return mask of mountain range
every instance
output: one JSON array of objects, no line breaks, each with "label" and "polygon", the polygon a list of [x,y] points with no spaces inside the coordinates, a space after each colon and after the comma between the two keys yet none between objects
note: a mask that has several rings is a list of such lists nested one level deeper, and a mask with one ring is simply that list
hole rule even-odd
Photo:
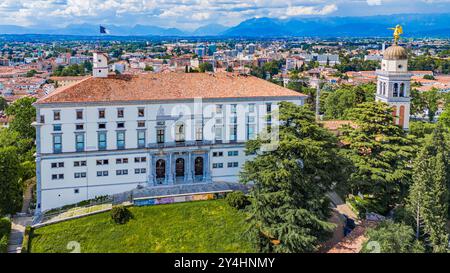
[{"label": "mountain range", "polygon": [[[389,15],[350,17],[316,17],[281,19],[273,18],[254,18],[246,20],[235,26],[229,27],[218,24],[211,24],[200,27],[193,31],[182,30],[175,28],[166,28],[157,26],[145,25],[125,26],[105,25],[111,36],[212,36],[268,38],[273,37],[383,37],[390,36],[392,32],[388,28],[400,24],[404,27],[405,37],[450,37],[450,14],[395,14]],[[56,28],[25,27],[13,25],[0,25],[0,34],[40,34],[63,35],[81,35],[94,36],[99,35],[99,26],[91,24],[73,24],[65,27]]]}]

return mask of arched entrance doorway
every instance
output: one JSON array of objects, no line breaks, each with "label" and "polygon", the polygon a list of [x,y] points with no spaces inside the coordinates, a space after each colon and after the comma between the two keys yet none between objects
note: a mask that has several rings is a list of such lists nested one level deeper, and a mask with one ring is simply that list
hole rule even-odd
[{"label": "arched entrance doorway", "polygon": [[203,166],[203,161],[204,163],[203,157],[198,157],[196,158],[195,159],[194,166],[194,170],[195,176],[203,176],[204,167]]},{"label": "arched entrance doorway", "polygon": [[185,160],[182,158],[178,158],[176,161],[176,177],[183,177],[185,172]]},{"label": "arched entrance doorway", "polygon": [[165,160],[161,159],[160,159],[156,161],[156,175],[157,183],[159,184],[163,184],[165,177],[166,170],[166,165]]}]

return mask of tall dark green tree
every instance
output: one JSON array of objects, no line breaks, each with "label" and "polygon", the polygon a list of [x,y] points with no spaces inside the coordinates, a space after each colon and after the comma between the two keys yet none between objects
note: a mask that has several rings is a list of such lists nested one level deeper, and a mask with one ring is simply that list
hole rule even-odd
[{"label": "tall dark green tree", "polygon": [[36,110],[32,104],[36,101],[36,98],[30,97],[24,97],[17,100],[13,103],[7,108],[6,113],[8,116],[12,116],[13,118],[9,125],[10,129],[18,132],[22,138],[30,138],[35,139],[35,128],[30,124],[35,120]]},{"label": "tall dark green tree", "polygon": [[247,145],[247,153],[258,153],[253,160],[246,162],[240,175],[242,183],[254,183],[251,191],[252,203],[249,208],[251,216],[249,220],[251,234],[258,250],[264,252],[311,252],[316,250],[318,243],[332,230],[333,225],[327,222],[330,210],[330,205],[326,193],[332,190],[334,186],[343,182],[346,178],[346,164],[344,160],[338,153],[338,146],[336,137],[318,125],[315,121],[314,114],[304,106],[298,106],[291,103],[280,102],[279,118],[281,123],[278,133],[279,141],[275,150],[263,151],[262,146],[266,141],[260,135],[257,140],[249,141]]},{"label": "tall dark green tree", "polygon": [[4,111],[7,107],[8,105],[6,99],[4,97],[0,97],[0,111]]},{"label": "tall dark green tree", "polygon": [[449,152],[442,128],[438,126],[426,143],[418,155],[414,162],[413,183],[410,190],[407,207],[410,214],[415,220],[416,236],[418,240],[420,236],[430,247],[432,252],[447,252],[449,236],[447,230],[448,204],[448,187],[450,180]]},{"label": "tall dark green tree", "polygon": [[414,148],[413,141],[407,137],[403,129],[394,124],[391,107],[384,103],[376,102],[369,102],[358,105],[347,115],[355,122],[356,126],[343,128],[342,142],[347,144],[343,150],[343,152],[348,159],[353,162],[354,168],[350,175],[349,182],[349,188],[354,195],[360,193],[370,197],[378,213],[385,213],[404,199],[411,180],[411,167],[409,163],[413,157]]},{"label": "tall dark green tree", "polygon": [[7,214],[12,214],[16,212],[21,208],[22,204],[22,186],[20,182],[20,174],[21,170],[20,163],[17,152],[17,149],[14,147],[7,147],[5,148],[0,148],[0,212],[0,216]]}]

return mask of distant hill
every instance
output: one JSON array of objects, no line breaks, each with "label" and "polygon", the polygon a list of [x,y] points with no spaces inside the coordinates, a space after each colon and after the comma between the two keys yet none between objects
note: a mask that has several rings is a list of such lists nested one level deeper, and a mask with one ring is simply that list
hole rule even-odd
[{"label": "distant hill", "polygon": [[450,23],[450,14],[397,14],[395,15],[365,16],[363,17],[324,17],[285,19],[261,18],[250,19],[240,23],[240,24],[225,31],[220,34],[225,36],[246,37],[261,37],[304,36],[327,37],[362,37],[385,36],[391,35],[391,31],[386,28],[399,24],[404,25],[405,37],[425,36],[450,37],[449,27]]},{"label": "distant hill", "polygon": [[190,33],[194,36],[216,36],[225,31],[229,28],[228,27],[218,24],[210,24],[197,28],[194,32]]},{"label": "distant hill", "polygon": [[[105,25],[111,35],[118,36],[216,36],[239,37],[300,37],[304,36],[309,37],[383,37],[390,36],[392,32],[386,28],[399,24],[404,25],[405,37],[450,37],[450,14],[395,14],[388,15],[353,17],[316,17],[281,19],[271,18],[254,18],[246,20],[233,27],[229,28],[219,24],[211,24],[200,27],[191,32],[178,29],[147,25],[123,26]],[[99,36],[99,26],[90,24],[73,24],[62,28],[51,28],[25,27],[10,25],[0,25],[0,34],[37,34]]]}]

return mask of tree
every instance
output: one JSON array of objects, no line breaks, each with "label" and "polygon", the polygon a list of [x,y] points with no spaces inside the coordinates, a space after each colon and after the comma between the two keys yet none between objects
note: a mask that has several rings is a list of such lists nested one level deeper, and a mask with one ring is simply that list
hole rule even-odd
[{"label": "tree", "polygon": [[287,86],[286,87],[290,89],[298,92],[302,92],[302,89],[307,86],[307,79],[301,79],[298,75],[297,73],[292,73],[290,80]]},{"label": "tree", "polygon": [[16,148],[12,147],[7,147],[5,148],[0,148],[0,215],[11,214],[15,213],[21,208],[22,204],[22,187],[20,183],[20,163],[17,152]]},{"label": "tree", "polygon": [[357,105],[369,101],[373,101],[375,92],[376,86],[372,84],[365,84],[367,85],[354,86],[350,86],[344,85],[339,88],[333,92],[330,92],[325,102],[325,117],[328,119],[341,119],[346,118],[348,112]]},{"label": "tree", "polygon": [[276,149],[263,151],[264,134],[259,135],[257,139],[247,142],[246,151],[249,155],[257,153],[255,158],[246,162],[240,175],[240,182],[245,183],[254,183],[251,192],[252,201],[249,207],[250,216],[249,221],[250,228],[249,232],[258,249],[263,252],[310,252],[315,250],[319,241],[325,237],[332,229],[333,225],[327,222],[330,210],[330,205],[326,193],[345,180],[346,166],[345,162],[339,155],[337,151],[338,147],[336,137],[317,124],[313,113],[305,107],[282,101],[279,105],[279,119],[281,123],[278,133],[279,141]]},{"label": "tree", "polygon": [[30,97],[24,97],[17,100],[13,103],[7,108],[6,113],[8,116],[12,116],[13,118],[9,125],[10,129],[18,132],[22,138],[28,138],[35,139],[35,130],[31,123],[35,120],[36,112],[35,108],[32,104],[36,101],[36,98]]},{"label": "tree", "polygon": [[378,213],[385,214],[403,199],[406,194],[411,178],[411,168],[409,163],[412,159],[415,148],[413,142],[399,126],[395,125],[393,121],[392,110],[387,104],[378,102],[368,102],[359,105],[352,109],[348,114],[349,118],[355,122],[356,126],[346,126],[342,131],[342,142],[346,144],[343,154],[354,164],[354,170],[350,173],[349,184],[351,192],[355,194],[360,193],[371,197],[375,207],[379,207]]},{"label": "tree", "polygon": [[415,240],[414,233],[413,229],[409,226],[401,223],[395,223],[389,220],[381,223],[375,228],[369,229],[366,234],[368,240],[363,244],[361,252],[366,253],[370,253],[377,250],[372,248],[373,242],[377,243],[380,247],[380,253],[422,253],[425,251],[424,247],[419,243],[421,242]]},{"label": "tree", "polygon": [[435,116],[435,114],[438,109],[439,101],[441,97],[437,89],[433,87],[430,91],[424,92],[422,94],[424,98],[426,109],[427,107],[429,121],[433,121]]},{"label": "tree", "polygon": [[153,67],[148,65],[146,65],[144,69],[144,71],[154,71]]},{"label": "tree", "polygon": [[0,111],[4,111],[8,106],[8,104],[5,98],[4,97],[0,97]]},{"label": "tree", "polygon": [[203,73],[206,72],[214,72],[214,69],[212,64],[211,63],[205,62],[206,63],[201,63],[199,66],[199,71]]},{"label": "tree", "polygon": [[431,252],[447,252],[449,235],[446,229],[448,213],[448,187],[450,180],[450,165],[448,161],[450,155],[442,129],[439,125],[435,130],[422,149],[414,162],[413,183],[408,198],[407,209],[415,220],[416,236],[418,240],[420,235],[431,247]]},{"label": "tree", "polygon": [[444,127],[450,129],[450,107],[446,107],[442,113],[439,117],[438,122],[440,124]]}]

